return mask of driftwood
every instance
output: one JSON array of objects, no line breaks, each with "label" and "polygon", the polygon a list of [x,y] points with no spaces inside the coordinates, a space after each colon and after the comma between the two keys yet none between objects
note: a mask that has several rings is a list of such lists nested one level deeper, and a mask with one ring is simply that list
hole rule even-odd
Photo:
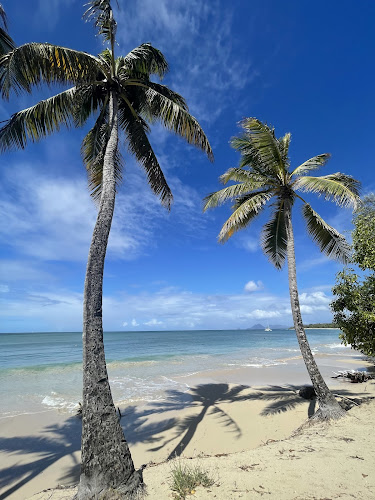
[{"label": "driftwood", "polygon": [[366,382],[371,379],[374,379],[374,376],[370,375],[368,372],[364,371],[353,371],[355,370],[349,371],[350,370],[346,371],[341,371],[331,377],[334,378],[340,378],[340,377],[349,379],[352,383],[361,383]]}]

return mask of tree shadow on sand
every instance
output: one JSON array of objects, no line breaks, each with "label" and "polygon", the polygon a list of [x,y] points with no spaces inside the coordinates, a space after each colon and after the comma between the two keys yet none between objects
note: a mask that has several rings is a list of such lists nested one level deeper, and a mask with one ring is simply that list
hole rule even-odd
[{"label": "tree shadow on sand", "polygon": [[[146,404],[144,408],[134,405],[126,407],[122,412],[121,424],[130,447],[137,443],[152,444],[148,451],[158,451],[181,436],[174,448],[168,455],[168,459],[181,455],[193,438],[200,423],[209,415],[214,416],[219,427],[223,427],[225,431],[233,433],[233,438],[238,439],[241,435],[241,430],[236,421],[219,405],[235,402],[264,400],[268,403],[260,414],[264,416],[273,415],[291,410],[300,405],[308,404],[308,417],[315,412],[315,400],[307,401],[299,396],[298,392],[301,386],[268,386],[252,391],[250,387],[241,385],[233,386],[226,384],[204,384],[193,388],[188,392],[168,391],[165,400]],[[37,453],[37,457],[33,462],[27,464],[16,462],[6,469],[2,468],[0,476],[0,489],[9,488],[0,494],[0,500],[7,498],[54,463],[64,457],[70,456],[73,464],[62,471],[58,482],[73,484],[79,481],[80,467],[74,453],[80,450],[81,422],[77,417],[68,417],[64,423],[46,426],[40,436],[0,437],[0,452],[15,456]],[[364,395],[362,386],[358,383],[358,395],[345,389],[337,389],[336,394],[353,399],[359,396],[361,402],[367,399]],[[192,414],[182,418],[178,417],[179,411],[191,408]],[[172,438],[164,438],[163,434],[169,430],[173,431]],[[150,421],[152,415],[160,415],[162,419]],[[174,412],[172,417],[162,418],[168,412]]]},{"label": "tree shadow on sand", "polygon": [[18,462],[7,468],[2,468],[0,476],[0,488],[3,488],[15,481],[18,481],[0,495],[0,500],[3,500],[34,478],[55,462],[65,456],[70,455],[74,465],[72,469],[79,473],[80,466],[75,457],[74,453],[80,449],[81,423],[76,417],[70,417],[62,425],[58,424],[46,426],[41,436],[0,437],[0,452],[15,455],[37,454],[38,458],[31,463],[22,463]]},{"label": "tree shadow on sand", "polygon": [[197,414],[190,415],[173,423],[174,431],[174,435],[158,446],[150,449],[150,451],[158,451],[174,440],[179,436],[182,436],[178,443],[169,454],[167,460],[181,455],[191,441],[199,425],[207,415],[214,415],[217,419],[218,424],[233,433],[234,438],[239,439],[242,434],[241,429],[233,418],[218,405],[223,403],[238,402],[248,400],[248,395],[243,392],[250,387],[239,385],[230,387],[228,384],[223,383],[221,384],[208,384],[200,385],[190,390],[189,394],[178,392],[180,391],[168,391],[168,400],[165,402],[155,403],[152,405],[155,412],[161,412],[170,411],[177,412],[182,409],[190,408],[199,410]]}]

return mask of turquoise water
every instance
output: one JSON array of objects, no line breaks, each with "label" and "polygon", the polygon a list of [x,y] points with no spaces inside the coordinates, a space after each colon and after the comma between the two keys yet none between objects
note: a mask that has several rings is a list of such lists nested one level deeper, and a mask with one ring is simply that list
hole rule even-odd
[{"label": "turquoise water", "polygon": [[[212,370],[233,369],[249,366],[260,367],[291,363],[293,358],[300,354],[294,331],[278,329],[268,333],[261,330],[234,330],[230,331],[179,331],[157,332],[105,332],[106,356],[111,385],[115,402],[126,402],[143,400],[148,401],[162,398],[168,389],[187,390],[188,386],[183,380],[183,376]],[[22,413],[31,413],[53,408],[73,411],[81,399],[82,379],[82,346],[81,333],[75,332],[58,333],[54,332],[40,333],[22,333],[0,334],[0,415],[4,416]],[[351,349],[340,344],[339,330],[309,330],[308,335],[314,353],[330,355],[352,353]]]}]

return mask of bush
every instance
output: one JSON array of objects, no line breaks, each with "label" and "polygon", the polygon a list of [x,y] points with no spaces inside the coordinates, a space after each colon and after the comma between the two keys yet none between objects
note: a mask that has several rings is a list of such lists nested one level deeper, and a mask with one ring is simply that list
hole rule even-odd
[{"label": "bush", "polygon": [[208,487],[212,486],[215,482],[208,472],[202,468],[199,464],[190,465],[185,460],[177,459],[171,463],[171,468],[170,487],[176,500],[184,500],[186,496],[194,493],[195,488],[199,486]]}]

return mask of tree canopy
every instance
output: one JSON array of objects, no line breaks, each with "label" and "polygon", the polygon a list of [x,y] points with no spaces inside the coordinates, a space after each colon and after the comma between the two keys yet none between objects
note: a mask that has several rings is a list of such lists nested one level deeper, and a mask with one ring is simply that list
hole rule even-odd
[{"label": "tree canopy", "polygon": [[335,298],[331,305],[334,315],[334,321],[342,331],[341,338],[346,345],[348,344],[367,355],[374,356],[375,352],[375,225],[375,195],[372,194],[363,198],[353,217],[354,229],[352,233],[353,241],[353,253],[351,262],[365,272],[362,277],[355,272],[353,268],[348,268],[338,273],[336,284],[333,288]]}]

